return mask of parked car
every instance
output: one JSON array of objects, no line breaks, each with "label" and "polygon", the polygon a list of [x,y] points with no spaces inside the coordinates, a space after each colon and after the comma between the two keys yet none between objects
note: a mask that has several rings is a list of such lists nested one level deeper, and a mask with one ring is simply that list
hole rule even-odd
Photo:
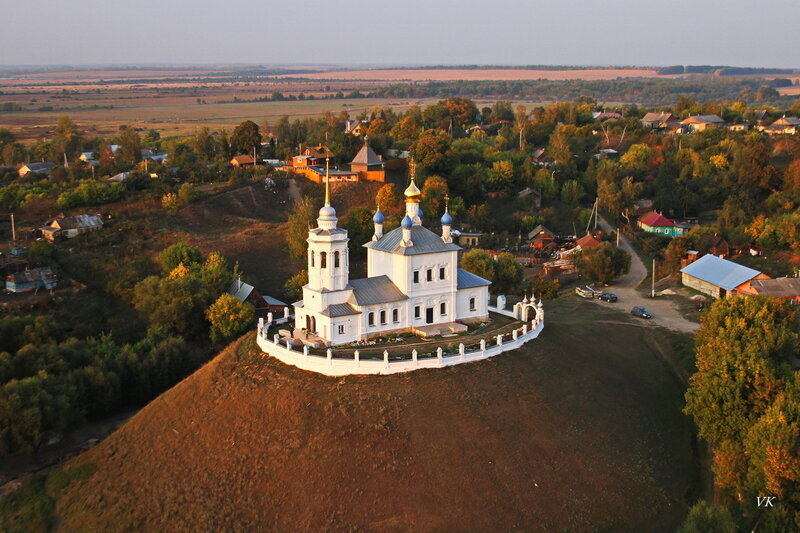
[{"label": "parked car", "polygon": [[584,287],[576,287],[575,291],[580,297],[592,299],[601,297],[602,291],[595,289],[588,285]]},{"label": "parked car", "polygon": [[599,300],[611,303],[615,303],[619,300],[618,299],[617,295],[612,293],[604,293],[600,295]]},{"label": "parked car", "polygon": [[631,314],[640,318],[648,319],[652,318],[652,314],[648,310],[643,307],[639,306],[634,306],[631,310]]}]

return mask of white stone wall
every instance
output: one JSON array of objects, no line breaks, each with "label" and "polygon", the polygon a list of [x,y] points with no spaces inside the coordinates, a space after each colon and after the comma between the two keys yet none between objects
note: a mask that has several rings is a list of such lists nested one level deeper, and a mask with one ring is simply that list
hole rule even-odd
[{"label": "white stone wall", "polygon": [[[489,293],[488,286],[457,290],[457,303],[456,312],[458,320],[472,321],[488,319],[488,313]],[[470,299],[475,298],[475,309],[471,311],[470,304]]]},{"label": "white stone wall", "polygon": [[[357,350],[353,352],[353,358],[341,359],[332,357],[332,351],[328,349],[326,357],[311,355],[306,346],[300,351],[291,349],[290,345],[280,344],[277,338],[267,339],[265,335],[266,328],[259,330],[256,341],[263,351],[287,364],[306,370],[330,376],[336,376],[360,374],[390,374],[408,372],[424,368],[438,368],[482,360],[496,356],[506,351],[513,350],[538,337],[544,326],[544,312],[539,307],[532,328],[527,325],[512,331],[512,339],[502,340],[502,336],[483,340],[479,349],[467,352],[461,344],[458,353],[446,354],[439,348],[435,357],[427,358],[419,358],[415,349],[409,354],[407,359],[390,361],[385,351],[383,360],[361,360]],[[491,311],[513,316],[513,312],[492,307]]]}]

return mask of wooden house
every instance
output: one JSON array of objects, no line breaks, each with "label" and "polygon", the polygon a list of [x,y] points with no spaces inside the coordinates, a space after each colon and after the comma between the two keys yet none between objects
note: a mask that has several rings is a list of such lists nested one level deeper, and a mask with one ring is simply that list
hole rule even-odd
[{"label": "wooden house", "polygon": [[237,155],[230,160],[230,164],[236,168],[240,168],[249,167],[255,166],[255,162],[252,155]]},{"label": "wooden house", "polygon": [[18,176],[23,177],[33,174],[44,176],[49,176],[52,170],[56,165],[51,162],[36,162],[23,165],[18,169]]},{"label": "wooden house", "polygon": [[751,289],[757,295],[775,298],[786,299],[797,305],[800,305],[800,278],[780,278],[776,279],[755,279],[750,282]]},{"label": "wooden house", "polygon": [[381,157],[376,154],[369,145],[368,140],[368,136],[364,136],[364,144],[349,165],[352,172],[357,172],[361,180],[385,182],[385,172],[384,163]]},{"label": "wooden house", "polygon": [[49,290],[57,287],[58,279],[50,267],[42,267],[22,271],[10,274],[6,278],[5,285],[5,289],[10,292],[15,293],[31,292],[43,288]]},{"label": "wooden house", "polygon": [[677,224],[672,220],[667,218],[654,210],[645,214],[638,219],[637,224],[643,231],[674,237],[682,235],[686,232],[686,228]]},{"label": "wooden house", "polygon": [[700,132],[712,128],[721,128],[725,127],[725,121],[717,115],[712,114],[710,115],[701,115],[691,116],[681,122],[681,124],[687,127],[692,132]]},{"label": "wooden house", "polygon": [[774,135],[777,134],[787,134],[791,135],[797,133],[800,128],[800,118],[794,117],[787,117],[785,116],[778,119],[770,125],[764,128],[764,132]]},{"label": "wooden house", "polygon": [[770,279],[768,276],[758,271],[710,254],[707,254],[680,269],[683,285],[717,298],[724,298],[732,294],[756,294],[751,285],[752,280]]},{"label": "wooden house", "polygon": [[66,217],[62,215],[48,221],[45,226],[40,228],[41,233],[47,240],[52,242],[58,238],[73,238],[79,235],[102,229],[103,225],[102,218],[98,215],[83,214],[79,215]]},{"label": "wooden house", "polygon": [[663,130],[668,128],[671,124],[675,124],[680,122],[676,116],[669,112],[649,112],[641,119],[641,123],[645,126],[655,130]]},{"label": "wooden house", "polygon": [[555,240],[555,234],[551,231],[542,225],[537,225],[532,231],[528,233],[528,238],[531,242],[531,247],[535,249],[543,249],[548,244]]}]

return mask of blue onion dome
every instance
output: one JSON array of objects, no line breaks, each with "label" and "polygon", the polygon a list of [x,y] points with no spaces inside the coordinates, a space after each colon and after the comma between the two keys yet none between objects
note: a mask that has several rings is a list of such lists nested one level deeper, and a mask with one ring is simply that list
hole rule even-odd
[{"label": "blue onion dome", "polygon": [[413,225],[413,222],[411,218],[407,215],[402,219],[401,223],[401,227],[404,229],[411,229]]},{"label": "blue onion dome", "polygon": [[380,210],[377,210],[373,217],[373,222],[376,224],[383,224],[385,220],[384,216]]},{"label": "blue onion dome", "polygon": [[453,217],[448,213],[450,212],[445,212],[443,216],[441,218],[441,225],[444,226],[452,226],[453,222]]}]

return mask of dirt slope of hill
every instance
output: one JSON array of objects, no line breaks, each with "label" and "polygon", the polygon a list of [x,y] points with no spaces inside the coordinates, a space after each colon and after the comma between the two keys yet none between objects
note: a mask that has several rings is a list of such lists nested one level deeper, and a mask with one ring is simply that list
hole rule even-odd
[{"label": "dirt slope of hill", "polygon": [[643,327],[606,309],[571,300],[551,304],[544,335],[524,348],[492,360],[439,370],[381,377],[328,378],[296,370],[259,355],[251,337],[231,347],[186,380],[151,403],[112,436],[66,465],[63,470],[84,472],[61,491],[55,507],[58,530],[212,531],[229,530],[303,531],[485,531],[554,530],[673,531],[685,513],[686,501],[697,485],[689,424],[681,414],[681,388],[657,354],[656,343],[669,350],[664,332]]}]

